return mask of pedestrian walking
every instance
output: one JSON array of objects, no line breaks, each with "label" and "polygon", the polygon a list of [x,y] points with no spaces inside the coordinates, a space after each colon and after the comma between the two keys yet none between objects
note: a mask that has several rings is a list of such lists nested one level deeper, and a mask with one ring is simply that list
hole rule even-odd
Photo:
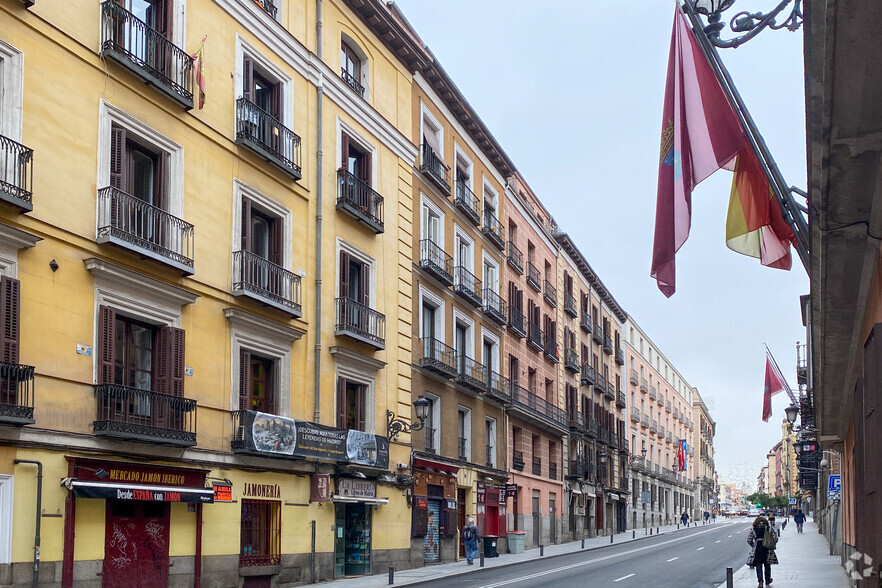
[{"label": "pedestrian walking", "polygon": [[779,564],[775,549],[777,543],[778,535],[767,519],[762,516],[757,516],[748,535],[747,541],[751,548],[747,563],[751,567],[755,568],[758,582],[758,588],[763,588],[763,579],[766,586],[771,585],[773,581],[771,574],[771,565]]},{"label": "pedestrian walking", "polygon": [[709,522],[710,516],[711,516],[709,511],[705,511],[704,514],[705,522],[706,524]]},{"label": "pedestrian walking", "polygon": [[803,525],[806,519],[805,515],[800,508],[794,516],[794,521],[797,526],[797,533],[803,533]]},{"label": "pedestrian walking", "polygon": [[688,513],[684,511],[681,515],[681,521],[684,526],[688,525],[689,517]]},{"label": "pedestrian walking", "polygon": [[478,541],[480,538],[480,533],[473,518],[468,518],[467,522],[462,531],[462,538],[464,542],[467,561],[467,565],[473,565],[473,561],[478,555]]}]

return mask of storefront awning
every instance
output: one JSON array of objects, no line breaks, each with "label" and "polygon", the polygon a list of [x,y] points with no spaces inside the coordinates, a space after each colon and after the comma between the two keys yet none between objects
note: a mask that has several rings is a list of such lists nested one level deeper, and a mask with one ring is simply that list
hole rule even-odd
[{"label": "storefront awning", "polygon": [[427,459],[423,458],[414,458],[413,463],[413,468],[426,469],[441,472],[451,475],[456,475],[460,468],[455,465]]},{"label": "storefront awning", "polygon": [[576,494],[580,495],[583,493],[580,489],[576,488],[572,488],[571,491],[574,494]]},{"label": "storefront awning", "polygon": [[336,495],[331,495],[331,501],[337,503],[362,503],[384,505],[388,503],[388,498],[379,498],[359,497]]},{"label": "storefront awning", "polygon": [[68,478],[61,483],[74,492],[74,496],[81,498],[88,498],[163,502],[206,503],[212,503],[214,499],[214,490],[209,488],[176,486],[163,486],[132,484],[126,484],[110,482],[85,481]]},{"label": "storefront awning", "polygon": [[596,498],[596,494],[595,493],[591,491],[586,490],[582,493],[586,496],[590,498]]}]

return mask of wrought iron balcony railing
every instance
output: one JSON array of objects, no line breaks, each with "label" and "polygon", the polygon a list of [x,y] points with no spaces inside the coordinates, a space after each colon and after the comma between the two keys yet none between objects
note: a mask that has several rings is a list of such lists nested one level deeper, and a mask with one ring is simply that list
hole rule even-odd
[{"label": "wrought iron balcony railing", "polygon": [[378,234],[384,232],[384,198],[366,183],[344,169],[338,169],[338,195],[336,207],[351,215],[352,217],[366,225]]},{"label": "wrought iron balcony railing", "polygon": [[420,241],[420,255],[419,266],[428,273],[432,275],[446,286],[452,286],[454,282],[453,275],[453,258],[445,252],[444,249],[429,239],[424,239]]},{"label": "wrought iron balcony railing", "polygon": [[481,308],[483,304],[482,293],[482,282],[464,266],[459,265],[454,268],[454,291],[475,307]]},{"label": "wrought iron balcony railing", "polygon": [[635,369],[631,369],[629,375],[629,380],[631,384],[636,385],[634,386],[639,385],[639,379],[637,371]]},{"label": "wrought iron balcony railing", "polygon": [[259,7],[275,21],[277,14],[277,8],[271,0],[253,0],[254,4],[255,4]]},{"label": "wrought iron balcony railing", "polygon": [[520,338],[526,337],[526,333],[525,318],[523,312],[519,308],[509,305],[509,320],[508,324],[509,328],[514,334]]},{"label": "wrought iron balcony railing", "polygon": [[674,407],[673,410],[672,415],[674,419],[679,419],[679,412],[677,407]]},{"label": "wrought iron balcony railing", "polygon": [[543,294],[546,301],[551,305],[556,307],[557,303],[557,289],[547,278],[544,282],[544,290]]},{"label": "wrought iron balcony railing", "polygon": [[631,421],[638,423],[640,422],[640,411],[637,407],[632,407],[631,414]]},{"label": "wrought iron balcony railing", "polygon": [[592,321],[591,316],[587,312],[583,311],[580,317],[580,327],[584,332],[588,333],[592,333]]},{"label": "wrought iron balcony railing", "polygon": [[569,292],[565,292],[564,297],[564,311],[570,316],[574,318],[578,316],[578,312],[576,306],[576,300],[574,296]]},{"label": "wrought iron balcony railing", "polygon": [[616,401],[617,407],[621,408],[625,408],[626,406],[626,396],[624,392],[618,389],[617,394],[617,399]]},{"label": "wrought iron balcony railing", "polygon": [[468,461],[467,448],[467,439],[462,437],[457,437],[457,443],[458,459],[462,461]]},{"label": "wrought iron balcony railing", "polygon": [[428,453],[435,454],[437,450],[435,442],[435,437],[437,429],[432,427],[425,427],[425,446],[424,450]]},{"label": "wrought iron balcony railing", "polygon": [[380,350],[385,349],[385,316],[369,307],[347,297],[336,298],[335,335],[344,335],[372,346]]},{"label": "wrought iron balcony railing", "polygon": [[483,211],[483,220],[482,233],[499,249],[504,251],[505,247],[504,228],[497,218],[486,206]]},{"label": "wrought iron balcony railing", "polygon": [[538,268],[530,261],[527,262],[527,283],[532,287],[538,292],[542,291],[541,290],[541,274]]},{"label": "wrought iron balcony railing", "polygon": [[472,190],[468,186],[464,180],[457,180],[456,185],[454,201],[454,205],[459,209],[476,225],[480,225],[480,204],[479,200]]},{"label": "wrought iron balcony railing", "polygon": [[361,97],[363,98],[365,89],[363,85],[351,74],[343,68],[341,68],[341,76],[345,83],[352,89]]},{"label": "wrought iron balcony railing", "polygon": [[613,343],[611,337],[605,335],[603,343],[603,352],[609,355],[613,355]]},{"label": "wrought iron balcony railing", "polygon": [[532,457],[532,474],[538,476],[542,476],[542,461],[540,457]]},{"label": "wrought iron balcony railing", "polygon": [[606,384],[605,397],[610,400],[616,400],[616,394],[614,384],[611,380],[607,380]]},{"label": "wrought iron balcony railing", "polygon": [[485,288],[483,298],[483,312],[496,322],[502,325],[506,324],[506,302],[491,288]]},{"label": "wrought iron balcony railing", "polygon": [[455,377],[457,373],[456,354],[455,349],[434,338],[422,338],[420,341],[420,355],[417,362],[419,366],[449,378]]},{"label": "wrought iron balcony railing", "polygon": [[585,424],[584,417],[581,412],[573,408],[568,411],[569,428],[571,432],[584,432],[585,428]]},{"label": "wrought iron balcony railing", "polygon": [[0,424],[9,425],[25,425],[34,423],[34,393],[35,387],[34,376],[35,366],[24,365],[5,362],[0,362]]},{"label": "wrought iron balcony railing", "polygon": [[525,465],[523,453],[522,451],[513,451],[512,468],[517,471],[523,471]]},{"label": "wrought iron balcony railing", "polygon": [[556,462],[549,462],[549,473],[548,477],[552,480],[557,480],[558,474],[558,468]]},{"label": "wrought iron balcony railing", "polygon": [[244,295],[289,313],[296,318],[302,317],[301,298],[301,277],[251,252],[242,250],[233,253],[233,282],[232,291],[233,295]]},{"label": "wrought iron balcony railing", "polygon": [[146,81],[148,85],[153,85],[171,99],[188,110],[193,108],[192,72],[193,60],[184,50],[178,47],[162,34],[149,26],[114,0],[107,0],[101,4],[101,57],[112,59]]},{"label": "wrought iron balcony railing", "polygon": [[276,118],[242,96],[236,102],[236,142],[247,147],[280,169],[295,180],[301,180],[301,138],[285,126]]},{"label": "wrought iron balcony railing", "polygon": [[657,433],[658,431],[658,424],[656,420],[652,420],[650,423],[649,429],[651,433]]},{"label": "wrought iron balcony railing", "polygon": [[194,226],[155,206],[113,187],[108,187],[98,190],[98,220],[97,243],[112,243],[171,266],[188,275],[194,274]]},{"label": "wrought iron balcony railing", "polygon": [[496,468],[496,447],[492,445],[485,445],[486,459],[486,467]]},{"label": "wrought iron balcony railing", "polygon": [[606,384],[607,384],[605,376],[598,372],[596,372],[596,379],[594,387],[595,387],[595,392],[602,393],[606,393]]},{"label": "wrought iron balcony railing", "polygon": [[640,390],[643,392],[648,392],[649,390],[648,382],[645,378],[641,378],[640,385]]},{"label": "wrought iron balcony railing", "polygon": [[457,356],[457,371],[455,377],[455,382],[460,385],[476,392],[484,392],[488,386],[488,372],[487,367],[483,364],[470,357],[461,354]]},{"label": "wrought iron balcony railing", "polygon": [[657,400],[658,397],[657,392],[657,387],[655,386],[651,386],[650,388],[649,395],[649,399],[652,400]]},{"label": "wrought iron balcony railing", "polygon": [[509,379],[494,371],[488,368],[486,371],[488,378],[487,394],[491,397],[506,404],[511,402],[510,383]]},{"label": "wrought iron balcony railing", "polygon": [[659,424],[658,433],[659,439],[664,439],[665,435],[665,428],[661,423]]},{"label": "wrought iron balcony railing", "polygon": [[584,477],[587,463],[587,461],[581,458],[570,459],[568,463],[569,467],[566,476],[567,478],[576,479]]},{"label": "wrought iron balcony railing", "polygon": [[615,351],[615,363],[618,365],[624,365],[625,361],[623,348],[620,346],[616,346]]},{"label": "wrought iron balcony railing", "polygon": [[666,400],[665,403],[665,408],[666,412],[672,412],[672,404],[670,400]]},{"label": "wrought iron balcony railing", "polygon": [[196,401],[192,399],[114,384],[100,384],[94,386],[97,403],[97,417],[93,424],[93,434],[100,436],[159,444],[167,444],[185,447],[196,445]]},{"label": "wrought iron balcony railing", "polygon": [[538,351],[543,351],[544,347],[544,335],[542,329],[536,324],[530,322],[528,330],[528,343]]},{"label": "wrought iron balcony railing", "polygon": [[544,351],[546,358],[558,364],[560,360],[560,353],[558,344],[554,336],[554,333],[546,332]]},{"label": "wrought iron balcony railing", "polygon": [[27,212],[33,210],[32,196],[33,174],[33,150],[0,134],[0,202],[4,202]]},{"label": "wrought iron balcony railing", "polygon": [[507,408],[540,423],[549,424],[564,431],[568,430],[569,420],[566,412],[538,395],[531,393],[520,385],[512,383],[511,388],[512,404]]},{"label": "wrought iron balcony railing", "polygon": [[592,339],[595,343],[599,344],[603,344],[603,330],[601,325],[596,325],[592,332]]},{"label": "wrought iron balcony railing", "polygon": [[519,248],[511,241],[507,241],[507,263],[519,274],[523,274],[523,255]]},{"label": "wrought iron balcony railing", "polygon": [[595,419],[590,417],[586,419],[586,434],[595,439],[599,439],[600,435],[600,423]]},{"label": "wrought iron balcony railing", "polygon": [[578,353],[575,349],[567,348],[565,352],[565,368],[569,371],[574,374],[578,374],[581,370],[580,362]]},{"label": "wrought iron balcony railing", "polygon": [[585,362],[582,366],[581,381],[581,386],[589,386],[594,385],[596,381],[595,369],[589,364]]},{"label": "wrought iron balcony railing", "polygon": [[445,195],[449,195],[451,190],[449,180],[449,168],[428,144],[421,145],[421,154],[420,171],[430,178]]},{"label": "wrought iron balcony railing", "polygon": [[641,425],[644,429],[649,427],[649,418],[647,414],[642,414],[641,419]]}]

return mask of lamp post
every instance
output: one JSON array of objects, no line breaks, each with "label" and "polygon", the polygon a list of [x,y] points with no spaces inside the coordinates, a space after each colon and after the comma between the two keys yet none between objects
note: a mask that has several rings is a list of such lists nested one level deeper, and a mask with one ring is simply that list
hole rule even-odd
[{"label": "lamp post", "polygon": [[397,439],[398,434],[418,431],[424,428],[430,405],[430,401],[421,395],[413,403],[418,422],[414,423],[408,423],[395,415],[392,411],[387,410],[387,434],[390,439]]},{"label": "lamp post", "polygon": [[[785,510],[786,521],[787,519],[789,522],[790,506],[790,492],[792,484],[789,464],[790,458],[790,448],[788,443],[785,447],[785,485],[788,504]],[[789,432],[792,433],[795,422],[799,412],[799,406],[796,404],[792,404],[785,409],[785,414]]]}]

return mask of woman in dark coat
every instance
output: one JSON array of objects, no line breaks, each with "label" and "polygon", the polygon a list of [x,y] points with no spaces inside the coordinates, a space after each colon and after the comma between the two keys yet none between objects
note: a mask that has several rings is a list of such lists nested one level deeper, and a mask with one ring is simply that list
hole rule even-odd
[{"label": "woman in dark coat", "polygon": [[768,585],[772,584],[771,569],[770,565],[779,563],[774,549],[770,550],[764,547],[763,542],[766,533],[771,533],[777,540],[777,533],[764,516],[758,516],[755,520],[747,538],[747,542],[752,548],[747,562],[750,567],[755,567],[758,581],[758,588],[763,588],[763,578],[765,575],[765,584]]}]

